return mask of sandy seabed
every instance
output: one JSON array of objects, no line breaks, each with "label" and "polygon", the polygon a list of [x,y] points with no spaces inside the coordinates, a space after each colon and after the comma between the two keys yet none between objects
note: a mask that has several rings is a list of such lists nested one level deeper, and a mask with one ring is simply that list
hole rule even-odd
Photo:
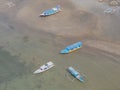
[{"label": "sandy seabed", "polygon": [[[0,76],[1,80],[0,81],[0,90],[74,90],[72,89],[78,90],[82,89],[83,90],[115,90],[120,90],[119,82],[120,83],[119,75],[120,76],[120,42],[120,27],[119,22],[120,24],[120,19],[119,6],[116,13],[111,15],[109,14],[105,14],[104,10],[110,7],[106,2],[99,2],[96,0],[52,0],[0,0],[0,54],[1,52],[0,61],[1,61],[0,68],[0,72],[3,72]],[[67,73],[66,69],[68,66],[72,66],[77,69],[81,71],[84,75],[87,82],[83,84],[76,80],[73,82],[69,81],[65,74]],[[63,55],[59,54],[59,51],[64,48],[64,47],[78,41],[83,41],[83,48],[73,53],[67,55]],[[50,72],[48,71],[45,73],[37,75],[33,75],[32,72],[38,68],[41,65],[45,63],[50,60],[53,61],[56,66]],[[39,17],[39,14],[45,10],[54,7],[59,4],[61,7],[62,11],[54,15],[47,17]]]}]

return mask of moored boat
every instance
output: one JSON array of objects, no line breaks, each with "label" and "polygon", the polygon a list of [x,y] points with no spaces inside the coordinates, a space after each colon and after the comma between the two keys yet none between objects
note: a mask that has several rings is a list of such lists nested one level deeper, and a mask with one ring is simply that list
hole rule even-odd
[{"label": "moored boat", "polygon": [[115,13],[116,9],[112,8],[108,8],[104,10],[104,13],[108,14],[112,14]]},{"label": "moored boat", "polygon": [[74,51],[80,48],[81,48],[81,47],[83,43],[80,41],[78,42],[73,44],[66,47],[64,48],[66,49],[61,50],[60,53],[62,54],[66,54]]},{"label": "moored boat", "polygon": [[50,9],[46,10],[41,14],[39,15],[42,17],[43,17],[55,14],[56,13],[61,11],[60,6],[61,5],[57,5],[57,6]]},{"label": "moored boat", "polygon": [[41,67],[32,73],[35,74],[36,74],[46,71],[55,66],[53,62],[50,61],[45,64],[41,66],[39,66]]},{"label": "moored boat", "polygon": [[85,81],[82,75],[72,67],[68,67],[68,72],[77,79],[82,82],[84,82]]}]

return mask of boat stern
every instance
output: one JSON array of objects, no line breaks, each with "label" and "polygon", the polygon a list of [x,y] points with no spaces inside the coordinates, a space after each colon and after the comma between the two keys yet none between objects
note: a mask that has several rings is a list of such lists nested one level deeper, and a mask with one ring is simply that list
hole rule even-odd
[{"label": "boat stern", "polygon": [[45,13],[43,13],[38,16],[40,17],[45,17],[46,16]]},{"label": "boat stern", "polygon": [[68,50],[64,49],[65,50],[61,50],[60,53],[63,54],[68,54],[70,52]]},{"label": "boat stern", "polygon": [[60,4],[59,6],[58,4],[56,7],[58,11],[62,11],[61,8]]}]

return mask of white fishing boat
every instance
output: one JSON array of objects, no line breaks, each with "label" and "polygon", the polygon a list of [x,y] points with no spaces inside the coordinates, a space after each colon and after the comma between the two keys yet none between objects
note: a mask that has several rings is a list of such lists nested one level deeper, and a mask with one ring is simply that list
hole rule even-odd
[{"label": "white fishing boat", "polygon": [[41,67],[32,73],[36,74],[46,71],[55,66],[53,62],[50,61],[45,64],[41,66],[39,66]]}]

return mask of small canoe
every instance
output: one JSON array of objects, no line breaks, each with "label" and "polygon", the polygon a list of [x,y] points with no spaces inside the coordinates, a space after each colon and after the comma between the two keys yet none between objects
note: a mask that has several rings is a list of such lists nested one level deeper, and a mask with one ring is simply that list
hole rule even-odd
[{"label": "small canoe", "polygon": [[83,43],[81,41],[79,42],[78,42],[68,46],[64,49],[59,52],[62,54],[67,54],[74,51],[79,49],[79,47],[80,49]]},{"label": "small canoe", "polygon": [[50,61],[45,64],[41,66],[39,66],[41,67],[32,73],[35,74],[41,73],[48,70],[53,67],[55,66],[53,62]]},{"label": "small canoe", "polygon": [[57,6],[50,9],[46,10],[41,14],[39,15],[42,17],[43,17],[55,14],[56,13],[61,11],[60,6],[61,5],[57,5]]},{"label": "small canoe", "polygon": [[106,8],[108,9],[104,10],[104,13],[111,14],[115,13],[116,10],[112,8]]},{"label": "small canoe", "polygon": [[85,81],[82,75],[79,75],[81,74],[72,67],[68,67],[68,72],[77,79],[82,82],[84,82]]}]

